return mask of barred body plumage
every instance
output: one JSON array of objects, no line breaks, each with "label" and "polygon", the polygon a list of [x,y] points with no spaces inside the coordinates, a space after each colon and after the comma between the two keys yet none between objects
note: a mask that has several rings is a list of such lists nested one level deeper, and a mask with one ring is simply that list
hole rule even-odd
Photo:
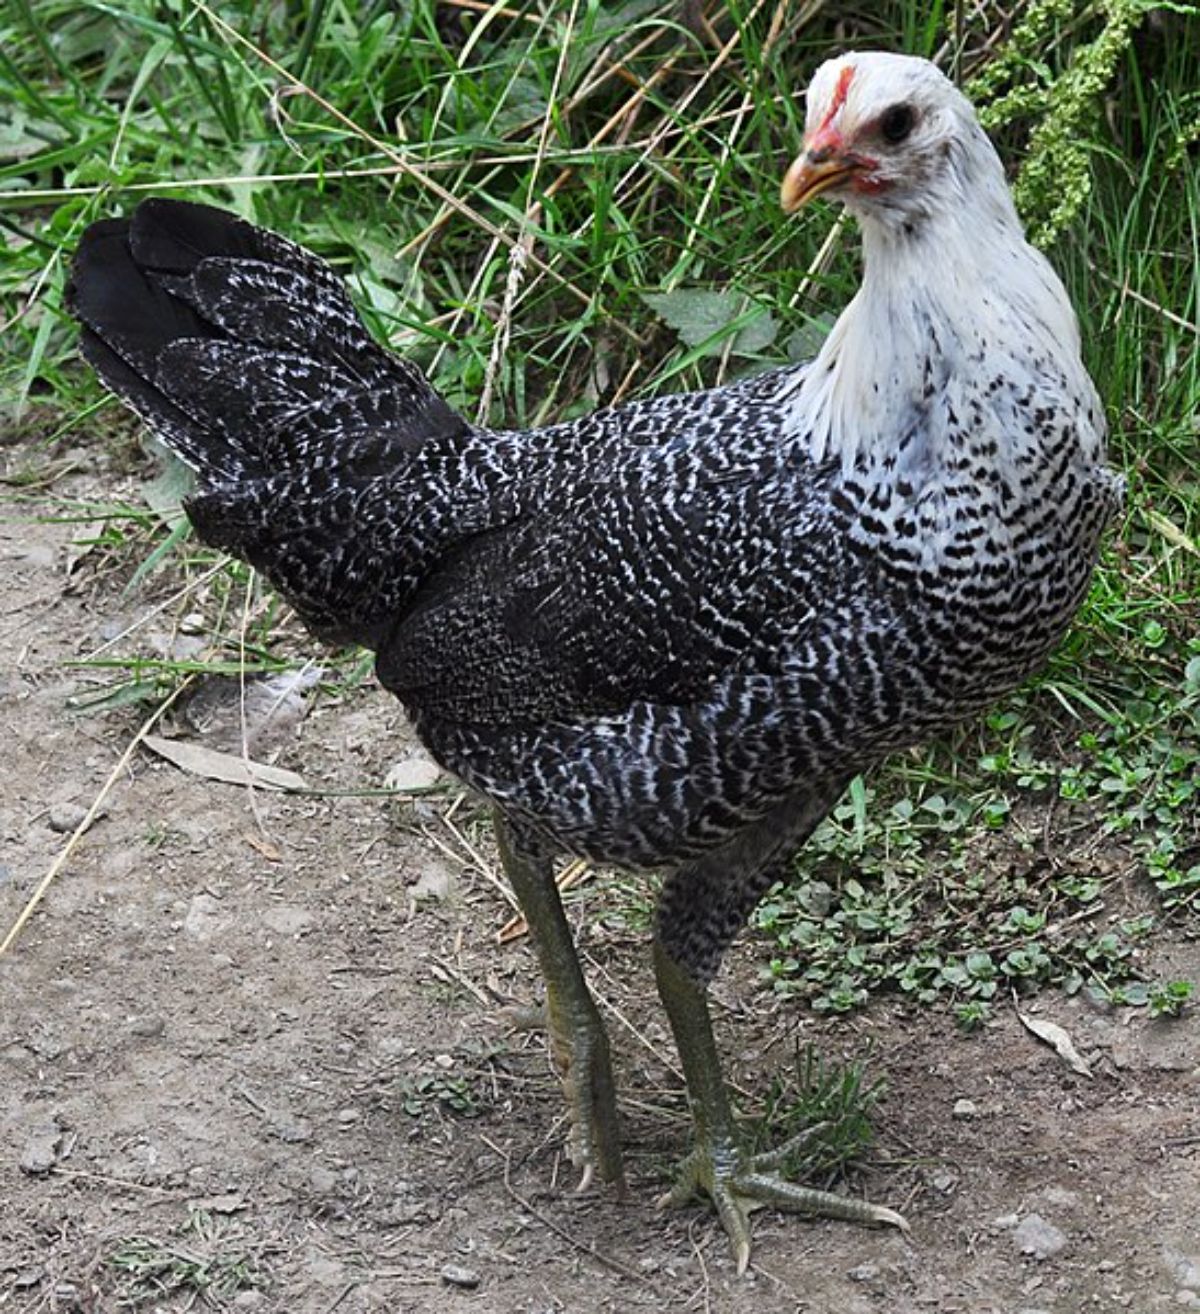
[{"label": "barred body plumage", "polygon": [[[401,699],[437,759],[496,803],[527,847],[568,849],[605,862],[671,869],[659,911],[660,981],[686,1063],[702,1006],[674,976],[674,963],[701,988],[756,900],[857,772],[976,713],[1034,672],[1063,633],[1087,589],[1103,530],[1119,508],[1122,484],[1105,466],[1104,424],[1064,291],[1044,259],[1025,243],[995,154],[962,96],[925,61],[861,54],[822,67],[810,90],[809,149],[787,176],[785,202],[835,187],[862,221],[865,284],[814,360],[709,391],[647,400],[532,432],[488,431],[455,415],[417,370],[370,339],[340,283],[319,260],[283,239],[209,207],[155,200],[88,231],[75,264],[69,304],[84,326],[82,350],[104,379],[198,474],[188,511],[200,536],[262,569],[317,634],[372,647],[380,681]],[[560,942],[543,956],[550,982],[578,1001],[568,1041],[591,1056],[600,1026],[581,983],[572,983]],[[709,1106],[700,1130],[729,1121],[697,1058],[688,1069],[694,1099]],[[575,1108],[592,1126],[607,1175],[619,1174],[611,1126],[588,1105]]]}]

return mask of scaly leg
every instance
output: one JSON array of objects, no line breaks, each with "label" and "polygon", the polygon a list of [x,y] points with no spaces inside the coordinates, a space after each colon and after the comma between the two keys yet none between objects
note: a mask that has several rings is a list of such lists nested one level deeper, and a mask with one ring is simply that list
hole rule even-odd
[{"label": "scaly leg", "polygon": [[555,1059],[561,1074],[571,1120],[570,1158],[582,1173],[579,1190],[586,1189],[596,1171],[624,1195],[625,1183],[619,1134],[619,1123],[606,1030],[587,987],[554,879],[550,857],[537,837],[523,832],[497,812],[496,831],[502,864],[525,918],[546,984],[547,1016]]},{"label": "scaly leg", "polygon": [[739,1275],[745,1272],[749,1262],[751,1241],[749,1214],[752,1209],[768,1204],[780,1209],[862,1223],[888,1223],[907,1229],[906,1221],[895,1211],[863,1201],[793,1184],[774,1171],[781,1157],[779,1150],[756,1156],[748,1152],[736,1127],[715,1044],[705,991],[656,941],[654,955],[656,979],[684,1070],[695,1131],[695,1145],[681,1165],[672,1188],[659,1202],[664,1206],[682,1206],[700,1191],[710,1196],[732,1244]]},{"label": "scaly leg", "polygon": [[745,1272],[750,1256],[749,1211],[762,1205],[851,1221],[906,1225],[901,1216],[888,1208],[790,1183],[776,1172],[789,1147],[758,1156],[748,1150],[735,1122],[714,1039],[706,990],[729,943],[769,885],[786,874],[787,860],[825,816],[847,782],[836,779],[809,785],[719,850],[715,850],[670,874],[660,901],[654,951],[656,980],[683,1066],[695,1131],[694,1147],[682,1163],[673,1188],[660,1203],[681,1206],[699,1191],[710,1195],[732,1244],[739,1274]]}]

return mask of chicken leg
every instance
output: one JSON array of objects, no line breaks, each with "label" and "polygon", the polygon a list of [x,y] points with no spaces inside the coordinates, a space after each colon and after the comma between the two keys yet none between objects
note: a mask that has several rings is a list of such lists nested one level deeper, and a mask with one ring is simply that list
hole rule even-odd
[{"label": "chicken leg", "polygon": [[654,950],[655,973],[660,997],[667,1012],[685,1076],[695,1132],[695,1145],[680,1165],[672,1188],[660,1201],[661,1206],[682,1207],[699,1192],[709,1195],[733,1247],[738,1274],[744,1273],[749,1263],[751,1242],[749,1212],[766,1204],[783,1210],[862,1223],[888,1223],[908,1230],[905,1220],[895,1211],[869,1202],[791,1183],[775,1171],[791,1146],[759,1155],[749,1153],[736,1126],[715,1043],[705,990],[656,942]]},{"label": "chicken leg", "polygon": [[607,1035],[584,978],[553,874],[550,855],[538,837],[496,812],[496,831],[502,864],[525,918],[546,984],[547,1017],[555,1061],[560,1072],[569,1109],[571,1129],[569,1147],[571,1160],[582,1172],[579,1189],[586,1190],[596,1171],[624,1195],[625,1185],[618,1117]]},{"label": "chicken leg", "polygon": [[789,875],[790,857],[826,816],[848,781],[833,777],[807,785],[745,829],[735,842],[683,865],[669,875],[659,904],[654,949],[655,978],[682,1063],[694,1126],[694,1147],[683,1161],[671,1189],[659,1203],[679,1207],[699,1192],[710,1196],[732,1244],[739,1274],[747,1268],[750,1252],[749,1211],[768,1204],[780,1209],[857,1222],[875,1222],[907,1227],[902,1217],[890,1209],[788,1182],[776,1170],[804,1135],[767,1154],[751,1154],[738,1130],[718,1057],[707,1000],[707,988],[729,943],[771,884]]}]

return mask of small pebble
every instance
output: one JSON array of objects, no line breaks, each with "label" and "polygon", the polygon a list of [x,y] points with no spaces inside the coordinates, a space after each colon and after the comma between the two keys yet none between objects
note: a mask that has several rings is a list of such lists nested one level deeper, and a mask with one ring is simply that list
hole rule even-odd
[{"label": "small pebble", "polygon": [[1110,1059],[1114,1067],[1120,1070],[1125,1070],[1135,1065],[1138,1057],[1134,1046],[1127,1041],[1121,1040],[1113,1043],[1110,1050]]},{"label": "small pebble", "polygon": [[422,872],[418,880],[409,890],[410,901],[416,904],[424,902],[443,903],[448,902],[454,893],[456,882],[454,873],[447,864],[430,863]]},{"label": "small pebble", "polygon": [[29,1176],[39,1176],[47,1174],[55,1167],[62,1141],[62,1136],[57,1126],[48,1126],[38,1130],[25,1145],[18,1162],[21,1170]]},{"label": "small pebble", "polygon": [[386,774],[384,783],[386,789],[404,793],[418,793],[427,792],[438,784],[442,775],[441,769],[429,758],[422,756],[414,756],[394,764]]},{"label": "small pebble", "polygon": [[336,1116],[339,1123],[345,1126],[356,1123],[360,1120],[361,1114],[357,1108],[351,1107],[346,1107],[338,1111]]},{"label": "small pebble", "polygon": [[1184,1252],[1168,1246],[1164,1247],[1163,1256],[1168,1270],[1180,1287],[1200,1292],[1200,1254]]},{"label": "small pebble", "polygon": [[315,1192],[322,1195],[331,1194],[337,1190],[338,1180],[334,1172],[323,1164],[313,1164],[309,1171],[309,1186]]},{"label": "small pebble", "polygon": [[977,1105],[971,1100],[964,1098],[956,1100],[952,1110],[952,1116],[957,1119],[965,1120],[975,1118],[979,1111]]},{"label": "small pebble", "polygon": [[51,806],[48,813],[48,824],[50,829],[58,833],[72,833],[81,825],[87,815],[87,809],[75,803],[58,803]]},{"label": "small pebble", "polygon": [[1063,1251],[1068,1243],[1067,1237],[1060,1229],[1049,1223],[1040,1214],[1030,1213],[1018,1224],[1013,1234],[1015,1242],[1022,1254],[1031,1255],[1039,1261],[1054,1257]]},{"label": "small pebble", "polygon": [[282,1141],[289,1144],[302,1144],[310,1142],[313,1136],[312,1128],[308,1123],[301,1119],[285,1113],[275,1113],[270,1116],[271,1127],[275,1135]]},{"label": "small pebble", "polygon": [[876,1282],[880,1275],[880,1270],[878,1265],[870,1263],[864,1263],[848,1270],[847,1275],[852,1281],[867,1284]]},{"label": "small pebble", "polygon": [[129,1030],[131,1035],[143,1038],[157,1038],[165,1032],[165,1022],[163,1018],[156,1016],[149,1015],[142,1017],[136,1018],[130,1023]]},{"label": "small pebble", "polygon": [[457,1264],[449,1263],[444,1266],[441,1271],[442,1280],[449,1285],[465,1289],[473,1289],[479,1285],[480,1279],[479,1275],[473,1270]]}]

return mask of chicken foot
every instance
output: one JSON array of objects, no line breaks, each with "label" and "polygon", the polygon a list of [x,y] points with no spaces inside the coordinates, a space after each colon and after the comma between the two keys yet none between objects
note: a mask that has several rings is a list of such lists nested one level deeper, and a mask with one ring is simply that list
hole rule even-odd
[{"label": "chicken foot", "polygon": [[907,1222],[896,1211],[864,1201],[790,1183],[775,1170],[804,1137],[800,1137],[773,1151],[757,1155],[748,1151],[736,1126],[715,1043],[705,990],[656,942],[654,952],[655,975],[660,996],[668,1015],[684,1071],[695,1131],[695,1145],[681,1164],[672,1187],[659,1201],[661,1207],[682,1207],[699,1192],[710,1196],[732,1245],[739,1275],[744,1273],[749,1263],[751,1244],[750,1211],[766,1204],[782,1210],[861,1223],[885,1223],[907,1230]]}]

